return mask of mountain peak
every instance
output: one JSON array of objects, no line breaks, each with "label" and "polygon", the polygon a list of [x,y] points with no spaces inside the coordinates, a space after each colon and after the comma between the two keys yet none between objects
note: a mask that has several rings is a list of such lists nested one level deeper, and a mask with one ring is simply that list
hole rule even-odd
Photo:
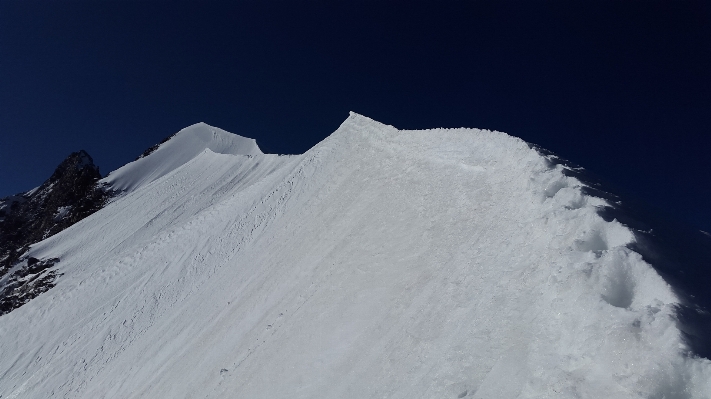
[{"label": "mountain peak", "polygon": [[181,143],[181,145],[206,146],[200,149],[210,148],[213,152],[225,154],[240,155],[259,155],[264,154],[257,145],[255,140],[250,138],[235,134],[203,122],[199,122],[183,129],[173,135],[170,139],[175,139],[186,140],[190,138],[195,141],[188,143]]},{"label": "mountain peak", "polygon": [[219,154],[256,156],[263,154],[255,140],[231,133],[203,122],[199,122],[185,128],[161,141],[147,150],[136,160],[110,173],[103,181],[111,185],[114,189],[123,191],[130,190],[149,183],[167,174],[188,162],[206,150]]},{"label": "mountain peak", "polygon": [[[31,246],[0,280],[0,311],[12,310],[0,318],[1,397],[115,397],[171,398],[178,396],[225,397],[229,392],[248,398],[301,397],[394,397],[505,398],[538,396],[628,398],[711,398],[711,351],[708,314],[707,238],[695,232],[688,240],[658,224],[631,225],[635,215],[598,185],[589,184],[580,168],[504,133],[475,129],[400,130],[354,113],[331,136],[303,154],[287,157],[260,155],[253,141],[200,123],[181,130],[148,155],[116,171],[105,180],[134,189],[74,227]],[[64,221],[68,210],[63,201],[54,213],[25,213],[33,220]],[[43,188],[22,198],[28,203],[44,195]],[[30,301],[25,292],[43,293]],[[8,236],[19,230],[6,223]],[[46,189],[58,195],[59,183]]]},{"label": "mountain peak", "polygon": [[214,129],[215,127],[206,123],[201,121],[202,122],[198,122],[183,129],[198,128],[212,128]]},{"label": "mountain peak", "polygon": [[85,170],[89,174],[93,177],[100,178],[99,168],[94,164],[93,159],[85,150],[81,150],[72,153],[60,163],[52,175],[49,180],[50,183],[55,182],[63,178],[67,174]]}]

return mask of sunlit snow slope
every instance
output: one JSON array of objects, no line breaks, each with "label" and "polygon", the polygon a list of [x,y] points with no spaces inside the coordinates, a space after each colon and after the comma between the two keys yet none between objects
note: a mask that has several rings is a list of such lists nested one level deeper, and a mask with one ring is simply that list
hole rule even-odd
[{"label": "sunlit snow slope", "polygon": [[107,180],[126,192],[107,207],[32,248],[31,257],[60,257],[58,286],[0,319],[0,398],[706,398],[711,396],[711,362],[689,355],[672,316],[677,297],[649,264],[625,246],[634,239],[629,229],[616,221],[605,222],[596,211],[605,201],[581,194],[581,182],[564,174],[521,140],[498,132],[468,129],[401,131],[353,113],[334,134],[301,156],[266,155],[219,130],[207,139],[236,144],[218,148],[205,144],[206,125],[187,128],[150,155],[113,173]]},{"label": "sunlit snow slope", "polygon": [[132,190],[151,182],[174,170],[194,158],[206,149],[219,154],[244,155],[262,155],[261,151],[254,140],[230,133],[218,128],[210,126],[204,123],[198,123],[182,130],[161,145],[147,157],[142,157],[111,173],[101,181],[107,183],[117,190]]}]

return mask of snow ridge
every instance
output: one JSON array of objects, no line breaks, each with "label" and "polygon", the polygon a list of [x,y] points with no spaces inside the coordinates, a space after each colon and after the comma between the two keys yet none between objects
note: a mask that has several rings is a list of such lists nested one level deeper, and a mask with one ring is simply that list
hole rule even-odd
[{"label": "snow ridge", "polygon": [[219,154],[243,155],[252,156],[263,154],[257,145],[255,140],[230,133],[201,122],[183,129],[151,151],[147,156],[143,156],[111,173],[101,181],[120,191],[130,191],[159,178],[191,160],[206,149]]},{"label": "snow ridge", "polygon": [[188,151],[178,135],[147,156],[110,175],[112,183],[129,191],[102,210],[31,248],[31,257],[62,259],[57,270],[65,274],[56,287],[0,319],[0,396],[35,398],[241,397],[538,398],[703,398],[711,395],[711,361],[691,355],[673,317],[678,298],[671,288],[641,256],[630,249],[636,235],[618,220],[605,221],[598,212],[608,201],[585,193],[585,184],[517,138],[498,132],[474,129],[399,130],[353,113],[332,135],[301,156],[262,155],[256,147],[226,145],[222,153],[211,147],[212,138]]}]

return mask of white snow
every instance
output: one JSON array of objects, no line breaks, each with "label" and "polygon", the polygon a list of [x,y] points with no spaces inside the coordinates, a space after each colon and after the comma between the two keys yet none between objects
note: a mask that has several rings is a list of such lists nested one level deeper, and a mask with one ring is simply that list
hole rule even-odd
[{"label": "white snow", "polygon": [[54,221],[58,221],[66,217],[69,212],[71,211],[72,207],[73,206],[62,206],[57,209],[57,211],[54,216]]},{"label": "white snow", "polygon": [[150,156],[138,159],[112,172],[100,181],[110,184],[114,189],[122,191],[132,190],[157,179],[172,171],[191,160],[206,149],[219,154],[244,155],[262,155],[261,151],[254,140],[230,133],[218,128],[202,123],[198,123],[182,130],[152,153]]},{"label": "white snow", "polygon": [[[32,248],[31,257],[60,257],[56,269],[63,274],[56,287],[0,319],[0,397],[5,398],[502,398],[703,398],[711,396],[711,362],[688,355],[672,315],[677,298],[651,266],[626,246],[634,236],[618,221],[606,222],[595,212],[605,201],[582,194],[580,182],[564,174],[520,140],[502,133],[472,129],[401,131],[353,113],[335,133],[301,156],[260,155],[257,148],[230,144],[217,151],[203,140],[206,125],[197,126],[198,140],[183,130],[174,154],[169,140],[158,151],[111,174],[107,180],[129,191],[102,210]],[[227,133],[220,131],[214,139],[232,143]]]},{"label": "white snow", "polygon": [[30,190],[23,194],[25,197],[29,197],[31,196],[38,191],[41,187],[42,186],[38,186]]}]

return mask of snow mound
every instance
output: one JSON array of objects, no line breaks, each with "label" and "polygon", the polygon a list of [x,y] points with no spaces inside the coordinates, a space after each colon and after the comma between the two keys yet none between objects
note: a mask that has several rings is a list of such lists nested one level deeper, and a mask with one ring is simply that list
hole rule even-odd
[{"label": "snow mound", "polygon": [[706,398],[711,396],[711,361],[691,355],[675,320],[676,296],[669,285],[630,247],[635,238],[628,228],[616,220],[606,221],[597,212],[607,201],[584,193],[584,185],[520,140],[499,132],[471,129],[399,130],[353,113],[334,133],[303,155],[243,157],[204,151],[149,185],[138,186],[97,213],[31,248],[31,257],[61,259],[56,272],[64,274],[53,289],[0,319],[0,394],[2,398],[120,398],[233,397],[256,398]]},{"label": "snow mound", "polygon": [[161,145],[149,155],[138,159],[110,173],[102,182],[110,184],[113,189],[120,191],[130,191],[149,183],[167,174],[191,160],[206,149],[218,154],[245,155],[253,156],[263,154],[253,139],[243,137],[206,124],[201,122],[183,129]]}]

